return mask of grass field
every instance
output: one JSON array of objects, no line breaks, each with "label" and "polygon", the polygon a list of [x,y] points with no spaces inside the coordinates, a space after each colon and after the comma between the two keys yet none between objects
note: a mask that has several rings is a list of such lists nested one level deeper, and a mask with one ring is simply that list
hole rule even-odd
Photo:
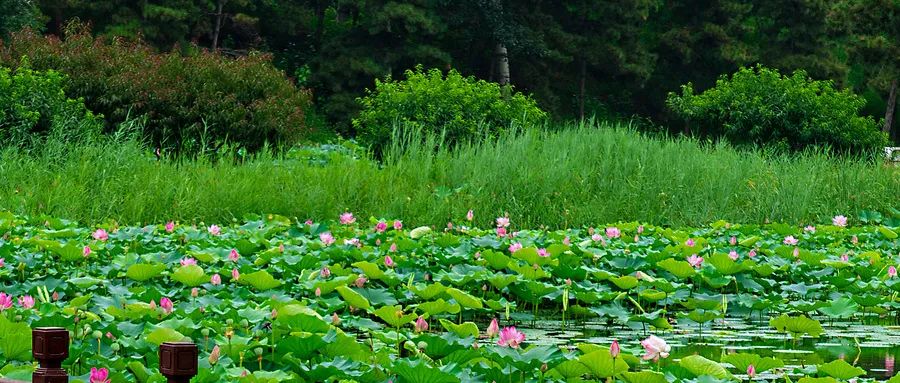
[{"label": "grass field", "polygon": [[785,156],[687,140],[645,137],[624,126],[586,124],[561,127],[553,131],[516,133],[455,148],[434,150],[436,138],[410,140],[410,145],[395,144],[381,162],[337,156],[324,165],[263,153],[241,161],[180,160],[159,162],[149,149],[130,139],[73,147],[53,143],[30,153],[11,148],[0,153],[0,209],[28,215],[46,214],[89,222],[111,219],[130,224],[166,221],[224,221],[251,213],[270,212],[298,218],[332,219],[345,210],[363,217],[401,217],[410,224],[444,225],[450,220],[460,220],[470,208],[474,210],[476,224],[487,226],[493,218],[507,213],[516,226],[557,228],[638,220],[655,224],[698,225],[721,219],[737,222],[761,223],[767,220],[798,224],[824,222],[837,213],[853,217],[863,209],[889,213],[900,204],[900,170],[876,163],[815,153]]}]

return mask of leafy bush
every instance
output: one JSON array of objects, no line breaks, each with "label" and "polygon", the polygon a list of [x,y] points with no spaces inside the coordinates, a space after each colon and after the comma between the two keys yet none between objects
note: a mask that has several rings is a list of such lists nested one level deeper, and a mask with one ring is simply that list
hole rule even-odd
[{"label": "leafy bush", "polygon": [[0,0],[0,39],[5,38],[8,33],[20,30],[25,27],[37,28],[40,24],[41,14],[36,1],[24,0]]},{"label": "leafy bush", "polygon": [[418,131],[445,132],[448,144],[488,134],[493,135],[514,125],[527,126],[538,124],[547,116],[532,98],[491,82],[464,76],[452,69],[445,77],[439,69],[432,69],[426,72],[420,66],[415,69],[406,71],[406,80],[394,81],[389,77],[384,81],[376,80],[375,91],[367,90],[367,95],[357,100],[363,106],[359,116],[353,120],[354,127],[364,142],[370,144],[378,150],[384,147],[391,135],[395,124]]},{"label": "leafy bush", "polygon": [[103,120],[87,109],[82,101],[67,98],[63,90],[64,76],[56,71],[41,72],[30,69],[27,60],[23,60],[15,71],[0,66],[0,143],[5,146],[10,145],[23,146],[34,143],[36,139],[51,134],[68,141],[95,136],[102,130]]},{"label": "leafy bush", "polygon": [[25,55],[29,56],[36,68],[56,69],[68,75],[65,85],[67,93],[84,98],[89,108],[106,116],[110,125],[123,121],[130,115],[147,115],[145,134],[156,145],[187,150],[227,143],[255,150],[267,143],[298,141],[310,134],[304,119],[310,100],[308,92],[297,88],[278,70],[272,65],[268,56],[258,54],[232,59],[206,52],[184,57],[176,53],[155,53],[145,44],[95,38],[83,27],[75,25],[69,28],[66,38],[44,37],[30,31],[14,33],[8,43],[0,52],[0,60],[10,63]]},{"label": "leafy bush", "polygon": [[847,90],[836,90],[831,81],[814,81],[802,70],[794,72],[791,76],[782,75],[776,70],[758,66],[754,68],[742,68],[729,78],[724,76],[717,81],[716,86],[696,96],[691,83],[682,87],[682,95],[670,93],[667,100],[668,107],[685,120],[694,131],[706,136],[723,137],[734,144],[769,145],[796,150],[815,145],[828,145],[837,150],[862,151],[886,145],[887,138],[880,132],[873,118],[860,116],[859,111],[865,104],[865,100]]}]

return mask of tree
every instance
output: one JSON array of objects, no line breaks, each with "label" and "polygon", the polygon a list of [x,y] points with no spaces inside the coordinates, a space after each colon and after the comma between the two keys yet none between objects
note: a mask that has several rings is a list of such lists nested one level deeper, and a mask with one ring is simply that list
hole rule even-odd
[{"label": "tree", "polygon": [[836,29],[846,37],[853,61],[862,64],[865,69],[869,84],[875,88],[888,93],[882,130],[890,136],[894,124],[898,85],[898,78],[900,78],[900,0],[841,0],[834,4],[829,15],[829,20]]},{"label": "tree", "polygon": [[0,39],[4,38],[11,32],[17,31],[25,27],[38,28],[40,25],[41,14],[37,4],[29,0],[0,0]]}]

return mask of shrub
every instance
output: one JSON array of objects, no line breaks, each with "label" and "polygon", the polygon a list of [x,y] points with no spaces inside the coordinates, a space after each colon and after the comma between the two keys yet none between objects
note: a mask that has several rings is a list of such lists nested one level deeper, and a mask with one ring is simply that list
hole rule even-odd
[{"label": "shrub", "polygon": [[540,122],[547,116],[530,97],[494,83],[463,76],[452,69],[445,77],[439,69],[432,69],[426,72],[420,66],[413,70],[406,71],[406,80],[396,82],[389,77],[384,81],[376,80],[375,91],[367,90],[367,95],[357,100],[362,105],[362,111],[353,121],[354,127],[364,142],[373,146],[377,151],[385,147],[396,123],[403,127],[420,131],[443,132],[447,143],[452,143],[486,134],[493,135],[514,125],[529,126]]},{"label": "shrub", "polygon": [[51,134],[67,141],[72,141],[96,136],[102,128],[103,120],[87,109],[82,101],[67,98],[62,87],[64,76],[56,71],[41,72],[30,69],[27,60],[23,60],[15,71],[0,66],[0,144],[7,146],[26,146],[34,143],[38,139]]},{"label": "shrub", "polygon": [[90,109],[104,114],[110,126],[125,120],[128,116],[146,115],[145,133],[154,145],[187,150],[226,143],[255,150],[267,143],[296,142],[311,133],[304,122],[310,99],[308,92],[297,88],[270,63],[270,57],[260,54],[231,59],[213,53],[203,52],[184,57],[176,53],[156,53],[143,43],[95,38],[83,26],[70,26],[65,39],[45,37],[30,31],[14,33],[8,43],[0,52],[0,59],[8,63],[27,54],[36,68],[56,69],[68,75],[65,85],[67,93],[83,98]]},{"label": "shrub", "polygon": [[724,76],[717,81],[716,86],[696,96],[691,83],[682,87],[682,95],[670,93],[667,100],[668,107],[685,120],[694,131],[706,136],[723,137],[734,144],[743,145],[774,145],[780,148],[797,150],[816,145],[827,145],[839,151],[864,151],[885,145],[888,139],[878,129],[875,121],[870,117],[859,116],[859,112],[866,100],[846,90],[836,90],[831,81],[814,81],[802,70],[794,72],[791,76],[782,75],[776,70],[758,66],[754,68],[742,68],[729,78]]}]

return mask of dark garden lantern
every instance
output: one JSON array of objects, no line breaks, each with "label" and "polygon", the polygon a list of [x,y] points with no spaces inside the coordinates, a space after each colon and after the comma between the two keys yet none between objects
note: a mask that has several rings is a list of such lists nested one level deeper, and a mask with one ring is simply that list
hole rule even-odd
[{"label": "dark garden lantern", "polygon": [[198,370],[198,348],[194,343],[176,342],[166,342],[161,344],[159,351],[159,371],[167,378],[169,383],[188,383],[192,377],[196,375]]},{"label": "dark garden lantern", "polygon": [[32,337],[33,357],[38,361],[40,366],[33,372],[32,381],[36,383],[68,383],[68,376],[65,370],[61,368],[63,361],[69,356],[69,343],[70,339],[68,330],[64,328],[54,327],[32,329]]}]

